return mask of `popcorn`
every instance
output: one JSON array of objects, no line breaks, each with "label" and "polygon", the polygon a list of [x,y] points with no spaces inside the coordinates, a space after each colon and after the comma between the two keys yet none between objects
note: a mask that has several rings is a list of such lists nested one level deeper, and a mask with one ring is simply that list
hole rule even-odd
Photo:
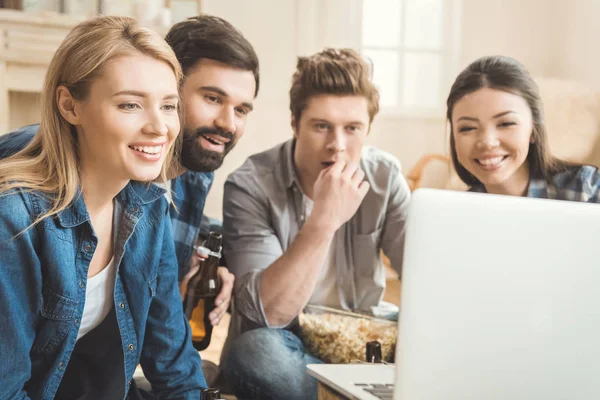
[{"label": "popcorn", "polygon": [[381,343],[383,362],[393,362],[397,335],[397,324],[371,319],[326,313],[321,314],[301,313],[299,319],[301,330],[301,339],[308,350],[314,355],[326,363],[340,364],[349,363],[360,361],[365,361],[365,347],[367,342],[376,340]]}]

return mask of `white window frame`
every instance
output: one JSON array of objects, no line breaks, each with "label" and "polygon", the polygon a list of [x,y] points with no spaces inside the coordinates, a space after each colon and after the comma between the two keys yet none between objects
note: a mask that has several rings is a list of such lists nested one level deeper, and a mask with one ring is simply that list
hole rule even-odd
[{"label": "white window frame", "polygon": [[[296,54],[301,55],[308,55],[319,51],[326,47],[350,47],[362,51],[362,1],[379,1],[377,0],[296,0]],[[443,0],[445,9],[442,14],[444,18],[444,27],[442,33],[445,39],[442,48],[438,50],[429,50],[405,47],[402,42],[396,48],[400,56],[400,69],[405,52],[424,52],[442,55],[440,82],[440,93],[441,97],[439,107],[431,108],[423,108],[402,106],[394,107],[381,107],[379,116],[388,119],[402,118],[435,119],[443,118],[445,114],[445,96],[459,71],[459,64],[463,0]],[[402,18],[406,18],[406,3],[403,2]],[[402,95],[401,87],[398,87],[400,99]],[[402,77],[398,84],[402,85]],[[402,74],[401,69],[397,74]]]}]

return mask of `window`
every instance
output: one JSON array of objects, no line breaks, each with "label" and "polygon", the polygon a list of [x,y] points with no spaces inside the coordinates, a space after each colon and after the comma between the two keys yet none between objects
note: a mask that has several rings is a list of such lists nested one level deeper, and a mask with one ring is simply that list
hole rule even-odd
[{"label": "window", "polygon": [[419,114],[438,113],[443,108],[445,97],[456,72],[458,14],[459,0],[362,0],[360,50],[373,62],[374,80],[380,91],[380,103],[382,110],[400,114]]}]

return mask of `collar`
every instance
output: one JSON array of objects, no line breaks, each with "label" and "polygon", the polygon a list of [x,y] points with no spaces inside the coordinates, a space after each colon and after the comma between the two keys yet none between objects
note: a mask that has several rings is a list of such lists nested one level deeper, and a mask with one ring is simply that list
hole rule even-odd
[{"label": "collar", "polygon": [[[544,179],[540,179],[530,178],[530,180],[527,191],[527,197],[540,197],[540,192],[547,196],[548,190],[548,183]],[[472,186],[469,190],[470,192],[483,193],[488,193],[484,185],[479,183]]]},{"label": "collar", "polygon": [[301,188],[296,172],[294,161],[294,153],[295,149],[296,141],[295,139],[290,139],[283,144],[281,152],[281,161],[280,165],[285,166],[282,170],[282,178],[285,190],[291,187],[295,184],[299,188]]},{"label": "collar", "polygon": [[[165,190],[151,183],[144,182],[130,181],[126,186],[116,197],[117,200],[123,208],[136,207],[153,202],[165,194]],[[66,208],[57,214],[57,219],[63,227],[72,227],[77,226],[89,220],[90,217],[82,195],[81,189],[79,189],[72,203]]]}]

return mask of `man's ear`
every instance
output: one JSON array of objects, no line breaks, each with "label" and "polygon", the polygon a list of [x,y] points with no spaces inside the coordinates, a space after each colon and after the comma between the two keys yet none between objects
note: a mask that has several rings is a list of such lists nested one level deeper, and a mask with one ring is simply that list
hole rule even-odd
[{"label": "man's ear", "polygon": [[70,124],[74,125],[78,125],[82,122],[80,120],[81,118],[79,106],[79,102],[73,97],[69,89],[64,85],[59,85],[56,91],[56,100],[59,111],[65,120],[67,120]]}]

